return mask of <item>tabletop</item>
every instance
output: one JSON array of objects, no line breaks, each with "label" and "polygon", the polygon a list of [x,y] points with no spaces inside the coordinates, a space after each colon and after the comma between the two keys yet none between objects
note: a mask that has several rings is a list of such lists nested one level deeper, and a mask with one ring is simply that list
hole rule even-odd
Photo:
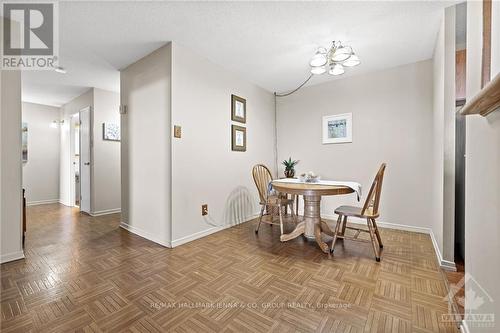
[{"label": "tabletop", "polygon": [[278,182],[274,181],[271,183],[274,189],[280,192],[299,195],[310,196],[336,195],[353,193],[355,191],[353,189],[347,186],[331,185],[320,184],[310,183],[294,183]]}]

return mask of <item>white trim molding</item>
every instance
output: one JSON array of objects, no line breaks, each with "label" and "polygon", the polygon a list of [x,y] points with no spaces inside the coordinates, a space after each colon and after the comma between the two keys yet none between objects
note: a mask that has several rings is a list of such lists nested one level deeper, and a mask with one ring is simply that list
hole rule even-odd
[{"label": "white trim molding", "polygon": [[192,241],[209,235],[225,229],[231,226],[222,226],[220,227],[212,227],[208,229],[183,237],[177,239],[172,241],[171,243],[172,247],[176,247],[181,245]]},{"label": "white trim molding", "polygon": [[436,254],[439,263],[441,268],[445,270],[452,271],[457,271],[457,269],[455,263],[447,260],[444,260],[441,253],[438,245],[433,232],[432,229],[429,229],[429,234],[431,238]]},{"label": "white trim molding", "polygon": [[111,214],[120,213],[121,213],[121,208],[117,208],[115,209],[111,209],[99,211],[93,212],[88,214],[90,215],[93,217],[94,217]]},{"label": "white trim molding", "polygon": [[462,333],[471,333],[471,332],[468,327],[467,322],[464,320],[462,320],[460,325],[460,329]]},{"label": "white trim molding", "polygon": [[75,207],[75,205],[72,205],[67,202],[66,203],[63,199],[59,199],[58,202],[62,205],[69,207]]},{"label": "white trim molding", "polygon": [[130,225],[122,221],[121,223],[120,221],[120,227],[134,234],[146,239],[163,246],[171,248],[171,244],[170,241],[163,240],[152,234],[139,228]]},{"label": "white trim molding", "polygon": [[[377,225],[381,227],[390,229],[406,231],[428,234],[430,236],[435,252],[439,264],[442,269],[450,271],[456,271],[456,267],[455,263],[450,261],[444,260],[442,256],[436,241],[436,240],[431,228],[413,226],[398,224],[377,221]],[[360,218],[350,217],[349,222],[357,224],[361,224],[366,225],[366,221]],[[322,214],[322,218],[333,220],[335,221],[338,217],[335,215],[328,215]]]},{"label": "white trim molding", "polygon": [[254,219],[259,216],[259,213],[253,214],[247,217],[242,221],[238,223],[219,226],[215,226],[205,230],[186,236],[171,241],[172,247],[176,247],[189,242],[209,235],[240,224],[248,222]]},{"label": "white trim molding", "polygon": [[[379,226],[385,228],[397,230],[407,231],[420,233],[429,234],[430,229],[429,228],[413,226],[384,222],[380,221],[376,221],[378,227]],[[349,217],[349,223],[359,224],[366,225],[367,223],[365,219],[354,217]],[[321,214],[321,217],[327,219],[331,220],[336,221],[338,217],[337,215]],[[301,213],[299,210],[299,216]]]},{"label": "white trim molding", "polygon": [[25,258],[24,252],[22,251],[17,251],[19,252],[15,252],[6,254],[2,254],[0,257],[0,262],[1,264]]},{"label": "white trim molding", "polygon": [[60,203],[60,199],[48,199],[46,200],[30,201],[26,203],[27,206],[31,206],[47,204],[51,204]]},{"label": "white trim molding", "polygon": [[181,245],[226,229],[235,226],[239,224],[248,222],[254,219],[260,215],[258,214],[252,214],[239,223],[223,225],[224,226],[214,226],[204,230],[170,241],[160,239],[155,235],[143,230],[132,226],[122,221],[120,224],[120,227],[128,231],[141,237],[166,247],[173,248]]}]

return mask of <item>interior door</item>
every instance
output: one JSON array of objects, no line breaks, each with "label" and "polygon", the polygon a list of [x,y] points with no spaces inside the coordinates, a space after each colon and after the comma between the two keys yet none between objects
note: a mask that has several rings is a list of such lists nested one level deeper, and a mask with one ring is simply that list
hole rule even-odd
[{"label": "interior door", "polygon": [[90,107],[80,110],[80,211],[85,212],[90,214],[91,210],[90,194],[91,190],[91,116]]}]

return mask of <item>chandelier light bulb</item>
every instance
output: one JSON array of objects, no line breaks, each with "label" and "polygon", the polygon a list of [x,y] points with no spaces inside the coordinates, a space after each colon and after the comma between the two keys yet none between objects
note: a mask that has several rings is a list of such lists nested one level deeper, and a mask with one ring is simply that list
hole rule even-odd
[{"label": "chandelier light bulb", "polygon": [[352,56],[347,59],[347,60],[342,63],[342,65],[348,67],[352,67],[356,66],[360,64],[360,61],[357,55],[355,54],[352,55]]},{"label": "chandelier light bulb", "polygon": [[311,73],[317,75],[318,75],[322,74],[326,72],[326,70],[325,66],[316,66],[311,68]]},{"label": "chandelier light bulb", "polygon": [[310,66],[313,67],[317,67],[326,65],[327,61],[327,51],[325,48],[321,47],[316,51],[316,53],[313,57],[310,62]]},{"label": "chandelier light bulb", "polygon": [[340,75],[345,73],[343,66],[340,64],[336,64],[330,68],[329,74],[334,75]]},{"label": "chandelier light bulb", "polygon": [[332,56],[332,60],[335,62],[341,62],[346,60],[350,57],[352,53],[352,49],[349,47],[344,46],[335,50]]}]

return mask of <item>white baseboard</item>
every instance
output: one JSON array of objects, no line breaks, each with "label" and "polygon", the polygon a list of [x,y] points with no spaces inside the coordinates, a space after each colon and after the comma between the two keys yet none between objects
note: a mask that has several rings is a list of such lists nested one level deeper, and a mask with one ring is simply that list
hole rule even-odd
[{"label": "white baseboard", "polygon": [[[121,222],[120,227],[132,233],[166,247],[176,247],[181,245],[192,241],[209,235],[228,228],[235,226],[230,224],[222,226],[211,227],[208,229],[200,231],[190,235],[179,238],[175,240],[170,241],[165,241],[160,239],[155,235],[141,229],[131,226],[125,222]],[[248,217],[241,223],[247,222],[257,217],[260,214],[253,214]]]},{"label": "white baseboard", "polygon": [[457,271],[457,269],[455,263],[447,260],[444,260],[441,253],[438,245],[433,232],[432,229],[429,229],[429,234],[431,238],[436,254],[439,263],[441,268],[445,270],[452,271]]},{"label": "white baseboard", "polygon": [[471,332],[468,327],[467,322],[464,320],[462,320],[460,325],[460,329],[462,333],[471,333]]},{"label": "white baseboard", "polygon": [[88,214],[91,215],[93,217],[105,215],[119,213],[121,213],[121,208],[117,208],[115,209],[111,209],[99,211],[93,212]]},{"label": "white baseboard", "polygon": [[[380,221],[376,221],[377,226],[390,229],[406,231],[429,234],[429,228],[413,226],[398,224],[391,223]],[[352,223],[366,225],[367,221],[365,219],[354,217],[349,217],[349,222]],[[326,215],[322,214],[322,217],[328,219],[337,221],[338,215]]]},{"label": "white baseboard", "polygon": [[212,227],[208,229],[183,237],[176,239],[171,242],[173,248],[181,245],[192,241],[209,235],[214,233],[225,229],[229,227],[230,226],[222,226],[218,227]]},{"label": "white baseboard", "polygon": [[30,201],[25,204],[28,206],[41,205],[46,204],[50,204],[59,203],[60,201],[60,199],[50,199],[46,200]]},{"label": "white baseboard", "polygon": [[6,254],[2,254],[0,257],[0,262],[1,264],[16,260],[22,259],[25,258],[24,252],[22,251],[17,251],[19,252],[15,252]]},{"label": "white baseboard", "polygon": [[58,202],[63,205],[69,207],[73,207],[75,206],[68,203],[61,199],[59,199]]},{"label": "white baseboard", "polygon": [[171,247],[171,243],[168,241],[163,240],[158,238],[157,236],[150,233],[141,229],[130,225],[124,222],[120,222],[120,227],[130,232],[148,240],[166,247]]},{"label": "white baseboard", "polygon": [[[190,235],[179,238],[175,240],[172,240],[171,245],[172,243],[172,247],[176,247],[181,245],[192,241],[209,235],[237,225],[237,224],[230,224],[226,225],[220,226],[210,228]],[[249,221],[254,219],[259,216],[259,213],[255,214],[253,214],[244,219],[242,222],[238,223],[239,224],[248,222]]]},{"label": "white baseboard", "polygon": [[[399,224],[390,223],[379,221],[377,221],[377,226],[390,229],[406,231],[428,234],[431,238],[437,259],[439,264],[442,269],[450,271],[456,271],[456,266],[454,262],[448,261],[443,259],[439,248],[434,235],[432,229],[423,227],[412,226]],[[366,225],[366,220],[359,218],[354,217],[350,217],[349,222],[357,224],[361,224]],[[326,215],[322,214],[322,217],[326,219],[336,220],[338,216],[334,215]]]}]

